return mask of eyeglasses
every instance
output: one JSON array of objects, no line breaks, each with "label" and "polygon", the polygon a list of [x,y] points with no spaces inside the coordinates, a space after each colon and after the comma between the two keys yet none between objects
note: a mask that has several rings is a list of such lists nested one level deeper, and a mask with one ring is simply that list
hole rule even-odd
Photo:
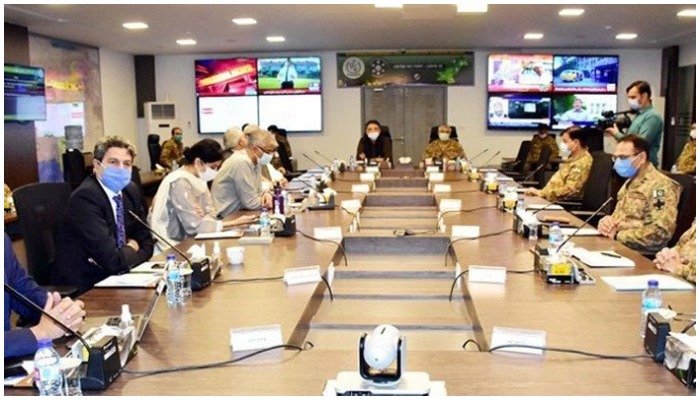
[{"label": "eyeglasses", "polygon": [[618,160],[625,160],[631,158],[635,158],[642,153],[637,153],[632,155],[616,156],[612,156],[612,161],[614,162]]}]

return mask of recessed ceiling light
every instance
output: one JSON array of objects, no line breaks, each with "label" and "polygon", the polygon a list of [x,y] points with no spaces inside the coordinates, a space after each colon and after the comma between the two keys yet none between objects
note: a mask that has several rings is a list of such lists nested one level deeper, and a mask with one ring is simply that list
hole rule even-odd
[{"label": "recessed ceiling light", "polygon": [[403,6],[404,5],[400,2],[392,1],[382,1],[375,3],[375,7],[378,8],[402,8]]},{"label": "recessed ceiling light", "polygon": [[193,39],[189,38],[185,39],[180,39],[176,40],[176,42],[178,45],[185,46],[189,46],[196,45],[197,43],[197,41]]},{"label": "recessed ceiling light", "polygon": [[684,9],[686,10],[679,11],[677,14],[678,17],[693,18],[697,17],[696,16],[696,9]]},{"label": "recessed ceiling light", "polygon": [[618,40],[632,40],[638,37],[639,36],[635,33],[620,33],[615,36],[615,38]]},{"label": "recessed ceiling light", "polygon": [[269,42],[284,42],[285,40],[286,39],[282,36],[269,36],[265,39]]},{"label": "recessed ceiling light", "polygon": [[583,15],[582,14],[586,11],[584,9],[578,8],[566,8],[559,11],[559,15],[562,16],[570,16],[570,17]]},{"label": "recessed ceiling light", "polygon": [[149,27],[146,23],[138,21],[134,22],[127,22],[122,24],[123,27],[127,29],[134,30],[139,30],[146,29]]},{"label": "recessed ceiling light", "polygon": [[541,33],[526,33],[523,37],[523,39],[530,40],[538,40],[542,39],[544,35]]},{"label": "recessed ceiling light", "polygon": [[488,10],[488,4],[484,1],[471,1],[467,2],[462,2],[456,3],[457,7],[457,13],[486,13]]},{"label": "recessed ceiling light", "polygon": [[231,20],[233,21],[232,22],[238,25],[253,25],[257,24],[257,20],[256,20],[252,18],[235,18]]}]

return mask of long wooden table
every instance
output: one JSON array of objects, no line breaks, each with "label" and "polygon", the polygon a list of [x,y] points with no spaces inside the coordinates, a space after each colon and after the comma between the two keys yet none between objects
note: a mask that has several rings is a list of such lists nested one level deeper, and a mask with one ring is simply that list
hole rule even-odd
[{"label": "long wooden table", "polygon": [[[572,354],[548,352],[543,356],[480,352],[474,347],[461,348],[462,341],[471,338],[487,349],[493,326],[546,330],[547,346],[618,355],[636,355],[645,353],[640,335],[640,292],[615,292],[601,280],[600,276],[656,273],[650,260],[614,241],[601,237],[575,237],[574,242],[589,249],[612,249],[636,261],[635,269],[588,269],[598,282],[591,286],[549,286],[536,274],[508,274],[506,284],[468,284],[464,276],[452,302],[446,299],[454,276],[454,265],[443,266],[443,254],[405,250],[392,252],[392,225],[384,230],[374,227],[373,215],[388,214],[387,223],[401,225],[400,214],[431,215],[436,207],[366,207],[357,233],[348,230],[354,217],[343,210],[308,211],[297,216],[298,229],[312,235],[314,227],[342,226],[350,265],[346,267],[335,244],[318,243],[298,235],[288,238],[276,238],[270,246],[247,246],[244,267],[225,266],[218,280],[281,276],[285,268],[319,264],[324,272],[332,261],[337,268],[333,287],[336,300],[332,303],[323,283],[289,286],[277,281],[217,284],[196,293],[184,309],[170,309],[161,301],[139,346],[139,352],[126,367],[126,371],[103,394],[120,395],[320,395],[327,380],[335,378],[338,372],[358,370],[358,337],[377,323],[395,323],[408,336],[408,370],[428,372],[432,380],[445,380],[448,395],[693,395],[664,367],[648,359],[629,361],[595,359]],[[316,347],[304,352],[276,350],[231,366],[142,377],[129,372],[222,361],[233,358],[229,343],[229,329],[280,323],[285,340],[297,345],[310,340]],[[456,259],[465,268],[470,265],[496,265],[519,271],[533,269],[532,241],[511,233],[455,244]],[[130,303],[133,312],[143,312],[153,291],[137,289],[93,289],[83,296],[90,316],[118,315],[122,303]],[[481,234],[506,230],[512,225],[512,215],[492,208],[446,215],[447,233],[426,233],[420,238],[446,238],[452,225],[480,225]],[[663,294],[664,303],[686,313],[695,313],[695,290]],[[474,191],[443,196],[462,199],[464,209],[496,204],[496,196]],[[333,185],[339,191],[337,203],[350,198],[365,199],[365,195],[348,193],[359,175],[345,172]],[[454,191],[469,191],[479,187],[460,174],[448,172],[446,179]],[[380,245],[370,254],[353,252],[353,239],[371,237]],[[395,188],[378,187],[376,194],[428,193],[423,186]],[[404,216],[409,227],[426,221]],[[222,252],[238,240],[221,240]],[[6,389],[4,394],[22,394],[28,391]],[[193,239],[179,244],[183,250],[191,246]],[[542,199],[528,197],[527,202],[544,203]],[[401,179],[401,173],[393,171],[394,179]]]}]

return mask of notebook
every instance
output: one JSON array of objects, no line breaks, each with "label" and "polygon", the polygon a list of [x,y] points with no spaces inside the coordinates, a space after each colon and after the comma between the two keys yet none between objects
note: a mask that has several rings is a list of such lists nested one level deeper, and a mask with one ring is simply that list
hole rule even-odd
[{"label": "notebook", "polygon": [[590,267],[595,268],[628,268],[635,267],[634,261],[611,251],[589,251],[583,248],[575,248],[571,253],[572,256],[578,259]]}]

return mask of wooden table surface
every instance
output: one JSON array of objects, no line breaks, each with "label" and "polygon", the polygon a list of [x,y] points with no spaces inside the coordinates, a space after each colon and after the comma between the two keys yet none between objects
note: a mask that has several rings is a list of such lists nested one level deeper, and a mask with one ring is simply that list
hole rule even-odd
[{"label": "wooden table surface", "polygon": [[[121,375],[102,395],[320,395],[328,378],[333,380],[338,372],[358,370],[357,340],[372,324],[385,322],[405,326],[408,346],[408,370],[428,372],[432,380],[445,380],[448,395],[693,395],[667,369],[647,359],[628,361],[594,359],[572,354],[548,352],[544,356],[480,352],[473,347],[461,348],[462,341],[472,338],[487,348],[493,326],[545,330],[547,346],[618,355],[636,355],[645,353],[640,335],[640,292],[617,293],[599,278],[606,275],[633,275],[657,272],[649,260],[616,242],[602,237],[576,237],[572,241],[589,249],[613,249],[637,262],[635,269],[587,269],[598,283],[588,286],[549,286],[536,274],[508,274],[506,284],[468,284],[464,277],[451,303],[446,299],[455,273],[453,264],[444,267],[442,254],[399,253],[386,248],[386,254],[348,254],[351,266],[345,267],[334,244],[315,242],[298,235],[288,238],[277,237],[270,246],[246,246],[244,267],[225,266],[218,281],[234,278],[272,277],[282,275],[285,268],[319,264],[324,272],[332,260],[337,267],[333,287],[336,300],[331,302],[323,283],[288,286],[279,281],[248,283],[215,284],[201,291],[182,309],[169,309],[162,299],[139,346],[139,352]],[[316,347],[303,352],[277,350],[236,364],[211,369],[138,377],[128,372],[221,361],[234,358],[229,345],[229,329],[280,323],[285,341],[295,344],[312,341]],[[470,265],[493,265],[523,271],[533,268],[532,242],[511,232],[496,236],[455,244],[456,256],[463,269]],[[153,291],[138,289],[94,289],[82,296],[90,316],[118,315],[121,303],[129,303],[133,313],[143,312]],[[347,242],[358,238],[373,237],[380,243],[393,243],[377,230],[348,231],[354,216],[337,209],[329,211],[307,211],[297,217],[298,229],[312,235],[314,227],[341,226]],[[451,225],[479,225],[482,234],[511,228],[512,216],[492,208],[444,216],[449,235]],[[664,303],[686,313],[695,313],[695,290],[688,292],[663,292]],[[464,209],[495,204],[496,196],[474,191],[445,196],[462,199]],[[347,193],[358,174],[346,172],[333,186],[341,192],[335,202],[366,196]],[[454,192],[476,189],[478,184],[466,181],[461,174],[448,173],[446,179]],[[386,208],[391,224],[397,224],[401,208]],[[361,223],[382,215],[378,206],[361,219]],[[237,240],[221,240],[221,250],[237,244]],[[29,390],[5,389],[5,394],[30,394]],[[417,219],[433,214],[417,208]],[[186,250],[194,241],[189,239],[178,246]],[[540,198],[528,198],[527,202],[544,203]],[[445,237],[444,233],[431,233],[424,236]],[[425,194],[425,188],[417,188],[416,193]]]}]

